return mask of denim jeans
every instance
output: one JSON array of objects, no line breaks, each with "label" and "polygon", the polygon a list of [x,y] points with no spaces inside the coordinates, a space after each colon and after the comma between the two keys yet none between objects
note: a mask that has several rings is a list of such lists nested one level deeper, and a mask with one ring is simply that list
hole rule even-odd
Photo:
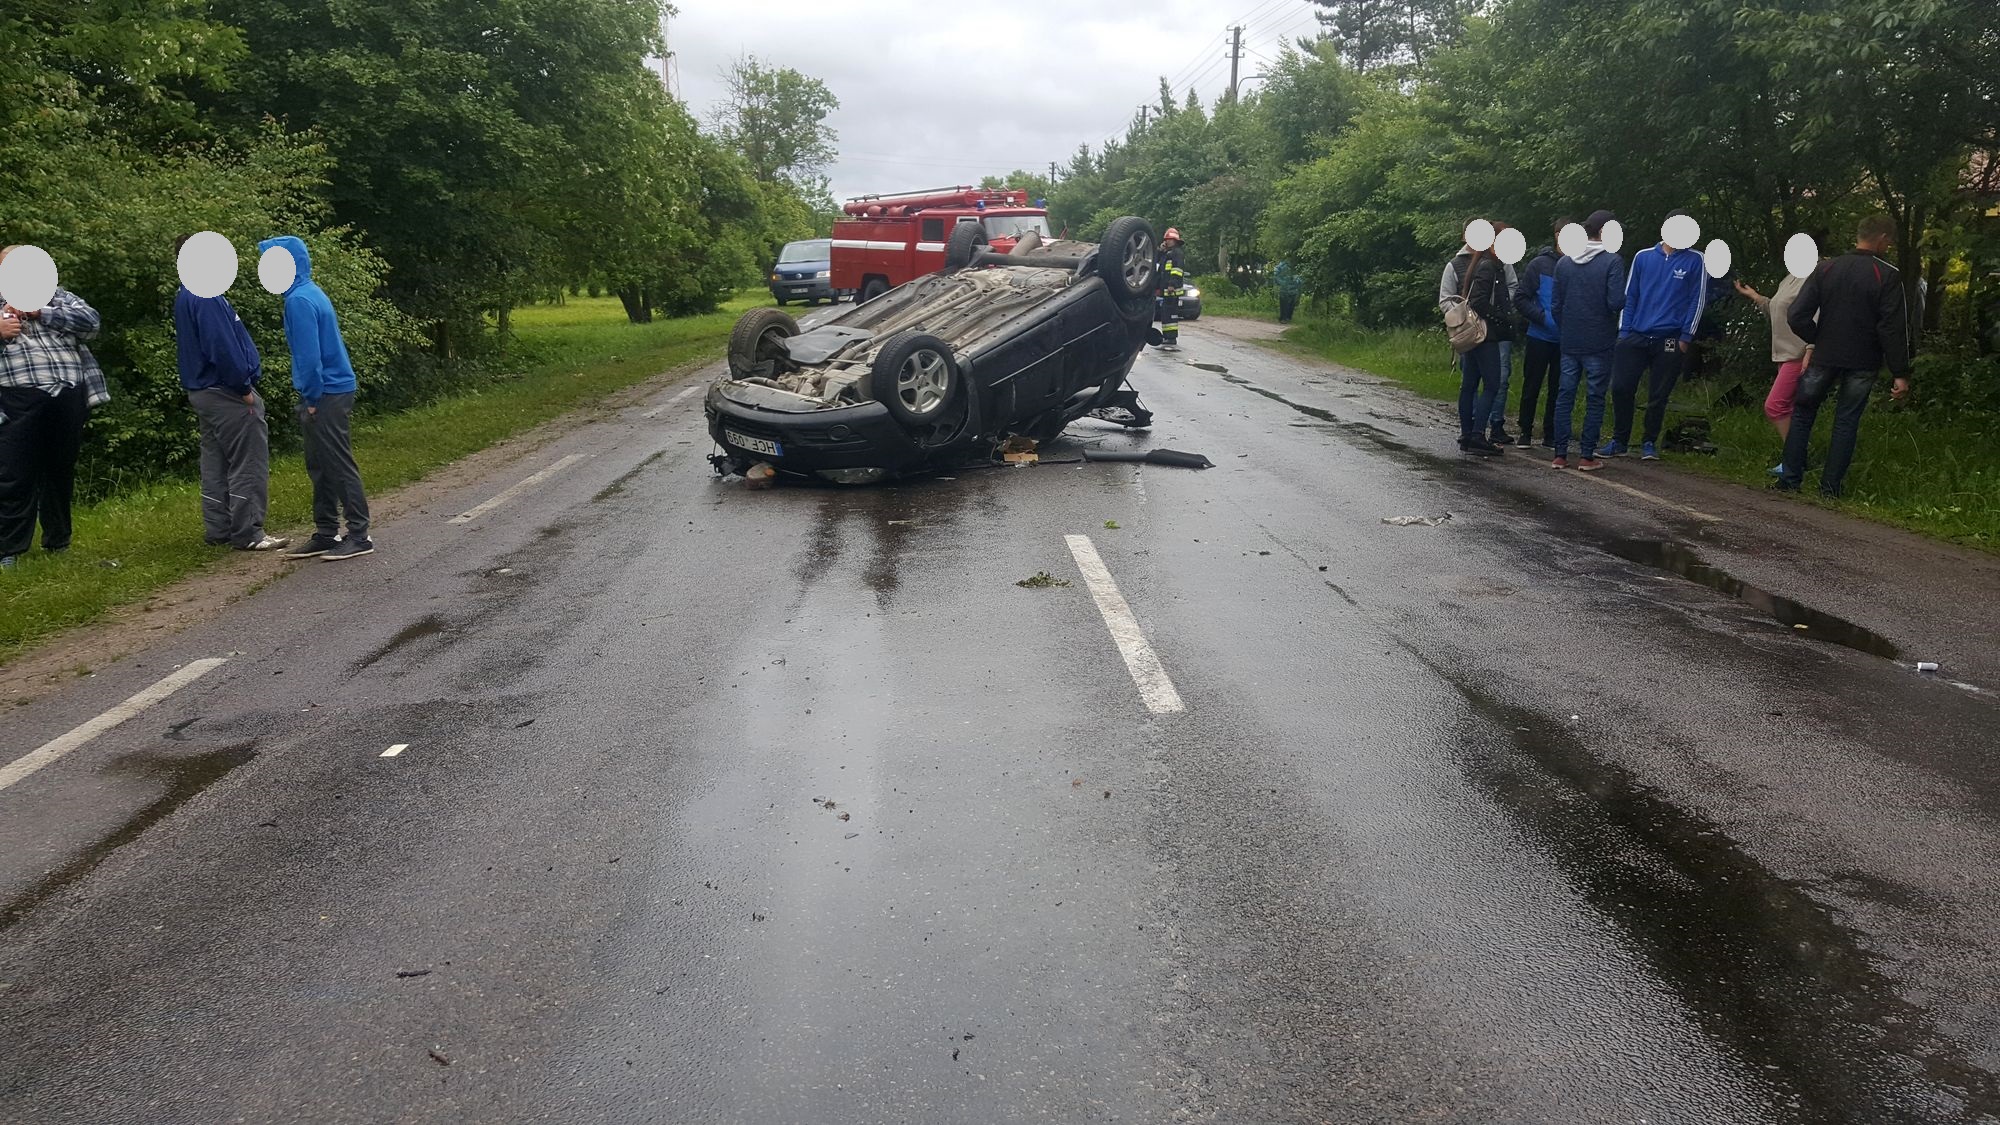
[{"label": "denim jeans", "polygon": [[1596,453],[1605,410],[1605,398],[1610,382],[1613,354],[1607,351],[1587,354],[1562,353],[1560,364],[1560,389],[1557,395],[1555,425],[1552,439],[1557,456],[1567,456],[1576,393],[1580,383],[1586,384],[1587,400],[1584,426],[1580,445],[1582,456],[1587,459]]},{"label": "denim jeans", "polygon": [[1799,488],[1805,472],[1811,436],[1820,406],[1831,393],[1838,391],[1832,434],[1819,489],[1824,496],[1839,496],[1856,447],[1860,422],[1873,388],[1876,371],[1813,365],[1800,377],[1792,406],[1792,419],[1784,455],[1784,472],[1779,486],[1793,490]]},{"label": "denim jeans", "polygon": [[1557,398],[1559,394],[1559,373],[1560,353],[1558,344],[1530,336],[1526,344],[1523,371],[1524,380],[1520,403],[1520,429],[1523,437],[1532,435],[1534,416],[1538,405],[1544,404],[1542,393],[1545,382],[1547,386],[1542,432],[1546,438],[1553,439]]},{"label": "denim jeans", "polygon": [[1642,375],[1648,375],[1649,399],[1645,416],[1644,441],[1651,443],[1659,440],[1669,399],[1682,371],[1684,355],[1680,350],[1677,336],[1657,337],[1632,335],[1619,338],[1614,351],[1614,375],[1612,389],[1614,412],[1613,436],[1621,444],[1629,444],[1633,426],[1637,387]]},{"label": "denim jeans", "polygon": [[1500,377],[1500,342],[1489,340],[1461,354],[1461,388],[1459,398],[1459,413],[1461,424],[1461,441],[1483,437],[1486,429],[1485,423],[1491,414],[1493,399]]},{"label": "denim jeans", "polygon": [[1490,429],[1505,430],[1506,412],[1511,380],[1513,348],[1511,339],[1498,341],[1499,361],[1499,379],[1494,395],[1489,422]]}]

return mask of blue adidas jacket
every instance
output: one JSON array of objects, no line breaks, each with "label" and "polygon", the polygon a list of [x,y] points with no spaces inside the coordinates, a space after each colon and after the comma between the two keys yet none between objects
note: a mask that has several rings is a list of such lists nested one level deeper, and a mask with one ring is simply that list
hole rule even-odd
[{"label": "blue adidas jacket", "polygon": [[290,288],[283,295],[283,324],[292,355],[292,381],[303,402],[313,407],[326,395],[354,392],[358,384],[330,300],[311,278],[311,260],[305,244],[295,236],[278,236],[259,243],[260,256],[271,247],[282,247],[292,255],[298,272]]},{"label": "blue adidas jacket", "polygon": [[1626,279],[1624,261],[1615,253],[1604,250],[1601,244],[1593,243],[1579,254],[1562,258],[1556,265],[1551,309],[1559,331],[1559,346],[1563,354],[1582,355],[1610,352],[1615,346],[1619,329],[1619,314],[1625,303]]},{"label": "blue adidas jacket", "polygon": [[1668,255],[1660,244],[1638,252],[1631,265],[1620,327],[1622,336],[1676,337],[1685,342],[1694,339],[1706,306],[1707,278],[1703,254],[1688,248]]},{"label": "blue adidas jacket", "polygon": [[199,298],[182,286],[175,297],[174,310],[179,375],[182,387],[190,392],[219,387],[239,397],[248,395],[261,376],[261,358],[254,342],[226,297]]}]

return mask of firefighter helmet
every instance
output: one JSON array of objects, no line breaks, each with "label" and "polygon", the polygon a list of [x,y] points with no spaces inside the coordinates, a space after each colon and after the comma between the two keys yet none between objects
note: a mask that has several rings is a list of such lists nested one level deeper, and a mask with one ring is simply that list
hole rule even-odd
[{"label": "firefighter helmet", "polygon": [[1177,228],[1169,228],[1167,229],[1162,237],[1163,241],[1181,241],[1181,236]]}]

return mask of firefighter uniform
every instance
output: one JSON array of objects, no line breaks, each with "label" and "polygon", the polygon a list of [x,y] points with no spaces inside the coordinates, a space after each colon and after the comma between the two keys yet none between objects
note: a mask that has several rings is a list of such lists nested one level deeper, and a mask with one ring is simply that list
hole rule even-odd
[{"label": "firefighter uniform", "polygon": [[1181,299],[1185,294],[1186,273],[1183,253],[1177,230],[1169,229],[1160,245],[1156,270],[1159,288],[1160,308],[1159,316],[1164,349],[1177,350]]}]

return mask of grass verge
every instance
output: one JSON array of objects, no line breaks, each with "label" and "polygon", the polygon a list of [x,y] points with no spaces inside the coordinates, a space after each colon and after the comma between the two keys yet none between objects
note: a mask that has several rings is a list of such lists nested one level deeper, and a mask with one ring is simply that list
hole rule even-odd
[{"label": "grass verge", "polygon": [[[410,483],[453,461],[678,365],[719,356],[736,315],[769,299],[762,294],[737,298],[718,313],[631,326],[616,299],[572,299],[565,305],[524,308],[513,314],[519,374],[404,413],[356,419],[352,439],[368,490],[378,494]],[[156,484],[76,509],[73,550],[53,557],[33,549],[10,571],[0,572],[0,664],[59,631],[93,621],[114,607],[137,601],[223,556],[227,549],[204,546],[197,483],[189,481]],[[310,527],[311,493],[297,454],[273,458],[268,524],[274,531]]]},{"label": "grass verge", "polygon": [[[1842,500],[1802,499],[1983,550],[2000,552],[2000,448],[1993,443],[1994,418],[1971,411],[1952,411],[1933,406],[1902,407],[1887,399],[1885,376],[1863,420],[1856,456]],[[1458,370],[1440,334],[1416,329],[1374,331],[1331,319],[1316,319],[1293,326],[1273,346],[1285,351],[1322,358],[1394,380],[1433,400],[1456,401],[1459,384]],[[1708,417],[1716,455],[1668,453],[1672,464],[1761,489],[1771,481],[1766,471],[1781,458],[1781,443],[1761,407],[1769,379],[1743,379],[1737,403],[1723,400],[1739,381],[1726,378],[1683,383],[1675,392],[1667,426],[1678,412]],[[1519,412],[1522,363],[1517,350],[1510,390],[1510,429]],[[1815,466],[1823,456],[1832,418],[1830,406],[1822,408],[1814,448]],[[1250,312],[1220,314],[1276,318],[1253,308]],[[1805,480],[1808,493],[1817,486],[1817,469]],[[1582,425],[1581,395],[1572,430]]]}]

